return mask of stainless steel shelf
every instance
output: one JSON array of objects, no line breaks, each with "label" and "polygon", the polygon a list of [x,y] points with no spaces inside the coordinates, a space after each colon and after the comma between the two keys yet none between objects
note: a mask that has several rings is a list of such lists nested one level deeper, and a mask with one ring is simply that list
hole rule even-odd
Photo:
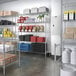
[{"label": "stainless steel shelf", "polygon": [[63,44],[74,45],[76,45],[76,39],[63,39]]},{"label": "stainless steel shelf", "polygon": [[0,41],[18,41],[18,38],[0,38]]},{"label": "stainless steel shelf", "polygon": [[33,52],[23,51],[19,51],[23,53],[28,53],[37,54],[41,54],[45,55],[45,53],[39,52]]},{"label": "stainless steel shelf", "polygon": [[47,43],[45,42],[36,42],[24,41],[19,41],[19,43]]},{"label": "stainless steel shelf", "polygon": [[76,20],[62,20],[65,22],[76,22]]},{"label": "stainless steel shelf", "polygon": [[50,21],[46,22],[44,21],[40,22],[31,22],[19,23],[17,24],[38,24],[41,23],[39,24],[44,23],[50,23]]},{"label": "stainless steel shelf", "polygon": [[44,32],[18,32],[21,33],[46,33]]},{"label": "stainless steel shelf", "polygon": [[76,70],[76,65],[71,64],[67,63],[62,63],[62,69],[64,67],[71,68]]},{"label": "stainless steel shelf", "polygon": [[18,15],[8,15],[6,16],[0,16],[1,17],[5,18],[6,17],[18,17]]},{"label": "stainless steel shelf", "polygon": [[0,27],[14,27],[18,25],[16,25],[0,25]]},{"label": "stainless steel shelf", "polygon": [[23,14],[18,14],[22,16],[29,15],[34,15],[45,14],[49,14],[49,12],[42,12],[40,13],[35,13]]}]

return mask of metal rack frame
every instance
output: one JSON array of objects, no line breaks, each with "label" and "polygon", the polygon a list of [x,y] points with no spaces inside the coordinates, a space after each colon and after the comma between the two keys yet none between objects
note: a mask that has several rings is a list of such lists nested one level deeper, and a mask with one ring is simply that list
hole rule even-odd
[{"label": "metal rack frame", "polygon": [[[2,41],[3,42],[3,54],[4,54],[4,59],[5,59],[5,53],[7,53],[5,52],[5,42],[7,42],[7,41],[17,41],[18,42],[18,38],[17,37],[14,37],[14,38],[12,37],[12,38],[4,38],[4,37],[0,37],[0,41]],[[15,30],[14,33],[16,33],[16,27],[17,25],[12,25],[12,24],[11,25],[0,25],[0,28],[8,28],[11,27],[13,32],[13,27],[15,27]],[[6,70],[5,69],[8,66],[14,63],[14,62],[8,64],[6,65],[4,60],[4,65],[3,66],[0,66],[0,67],[3,67],[3,74],[5,76],[6,75]],[[17,17],[17,15],[14,15],[14,16],[0,16],[0,18],[3,18],[4,19],[4,18],[7,18],[8,19],[7,17],[11,18],[12,21],[13,21],[13,17],[14,17],[15,21],[16,22],[16,17]],[[19,60],[18,61],[19,63],[18,63],[20,68],[20,52],[19,55],[18,55],[19,57],[18,57]],[[16,60],[15,62],[17,62]],[[15,50],[16,51],[16,50]],[[15,52],[16,53],[16,52]]]},{"label": "metal rack frame", "polygon": [[[24,25],[29,24],[29,25],[32,24],[37,24],[35,25],[39,24],[43,24],[44,26],[44,30],[45,28],[44,32],[20,32],[21,34],[20,35],[24,34],[23,33],[27,34],[31,33],[29,34],[35,34],[42,33],[43,34],[44,33],[46,38],[45,42],[46,44],[47,42],[47,37],[46,37],[47,33],[51,33],[50,32],[46,32],[46,29],[47,23],[50,27],[50,18],[49,16],[49,21],[44,21],[32,22],[19,23],[18,22],[18,26],[20,23],[21,25],[26,24]],[[37,13],[25,14],[21,14],[18,16],[33,16],[31,17],[35,16],[35,17],[40,14],[48,14],[50,16],[49,12],[44,12],[42,13]],[[46,58],[47,51],[46,53],[46,51],[47,47],[45,43],[45,53],[44,52]],[[31,43],[33,42],[29,42],[23,41],[21,42]],[[50,30],[50,29],[51,28],[47,29]],[[35,52],[30,52],[33,53]],[[42,52],[41,54],[43,54]],[[38,52],[38,54],[39,54],[39,53]]]},{"label": "metal rack frame", "polygon": [[[61,51],[63,51],[65,43],[66,45],[73,45],[73,46],[76,45],[76,41],[74,39],[65,39],[63,38],[63,30],[64,30],[64,25],[66,28],[67,22],[75,22],[76,20],[73,20],[73,21],[70,20],[69,21],[65,21],[63,20],[63,10],[66,10],[67,8],[74,7],[76,6],[76,1],[70,2],[69,3],[63,3],[63,0],[61,0],[62,7],[61,8],[62,8],[61,13],[62,15],[61,15],[61,23],[62,23],[62,26],[61,26]],[[63,65],[66,64],[61,61],[61,69]],[[63,24],[63,23],[65,23]],[[62,60],[62,59],[61,59]]]}]

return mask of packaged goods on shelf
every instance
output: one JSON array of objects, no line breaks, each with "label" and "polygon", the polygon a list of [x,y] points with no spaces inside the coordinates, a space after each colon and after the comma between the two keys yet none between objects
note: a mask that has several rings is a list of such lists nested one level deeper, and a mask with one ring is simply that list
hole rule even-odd
[{"label": "packaged goods on shelf", "polygon": [[4,12],[2,11],[0,11],[0,16],[3,16],[4,14]]},{"label": "packaged goods on shelf", "polygon": [[26,27],[24,26],[22,26],[22,30],[25,32]]},{"label": "packaged goods on shelf", "polygon": [[29,22],[35,22],[35,18],[28,18],[28,19],[24,21],[24,23]]},{"label": "packaged goods on shelf", "polygon": [[70,10],[69,13],[69,20],[75,20],[75,11],[74,10]]},{"label": "packaged goods on shelf", "polygon": [[24,9],[23,14],[30,14],[31,12],[31,10],[29,9]]},{"label": "packaged goods on shelf", "polygon": [[29,26],[25,26],[26,29],[25,30],[27,33],[29,29]]},{"label": "packaged goods on shelf", "polygon": [[74,34],[72,33],[67,33],[67,32],[63,34],[63,37],[66,39],[74,39]]},{"label": "packaged goods on shelf", "polygon": [[75,21],[76,19],[76,9],[75,11]]},{"label": "packaged goods on shelf", "polygon": [[16,37],[16,35],[11,31],[9,30],[11,29],[5,28],[4,27],[3,33],[3,37],[7,38],[12,37]]},{"label": "packaged goods on shelf", "polygon": [[50,10],[46,7],[45,6],[37,8],[39,9],[39,13],[46,12],[48,12]]},{"label": "packaged goods on shelf", "polygon": [[44,32],[44,26],[42,25],[24,25],[22,26],[23,25],[19,26],[19,29],[18,29],[20,32],[24,32],[22,31],[27,32]]},{"label": "packaged goods on shelf", "polygon": [[15,25],[16,23],[11,21],[5,20],[1,20],[0,23],[0,25]]},{"label": "packaged goods on shelf", "polygon": [[18,12],[14,11],[4,11],[4,16],[9,16],[18,15]]},{"label": "packaged goods on shelf", "polygon": [[37,32],[37,27],[34,26],[32,30],[32,32]]},{"label": "packaged goods on shelf", "polygon": [[24,21],[25,21],[30,17],[25,17],[21,16],[17,19],[17,23],[24,23]]},{"label": "packaged goods on shelf", "polygon": [[32,8],[31,11],[31,13],[38,13],[38,8]]},{"label": "packaged goods on shelf", "polygon": [[69,20],[69,11],[64,11],[64,20]]},{"label": "packaged goods on shelf", "polygon": [[19,26],[18,30],[21,32],[22,30],[22,26]]},{"label": "packaged goods on shelf", "polygon": [[38,31],[43,32],[44,32],[44,26],[42,26],[44,25],[40,26],[40,30]]},{"label": "packaged goods on shelf", "polygon": [[29,32],[32,32],[33,26],[29,26]]},{"label": "packaged goods on shelf", "polygon": [[39,27],[39,25],[35,26],[37,27],[37,32],[39,32],[41,24]]}]

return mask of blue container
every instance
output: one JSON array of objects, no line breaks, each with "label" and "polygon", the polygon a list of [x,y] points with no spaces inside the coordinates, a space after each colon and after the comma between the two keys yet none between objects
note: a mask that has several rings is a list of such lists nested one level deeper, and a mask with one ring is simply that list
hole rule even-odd
[{"label": "blue container", "polygon": [[30,52],[31,50],[31,44],[27,43],[19,43],[18,48],[20,51],[25,52]]}]

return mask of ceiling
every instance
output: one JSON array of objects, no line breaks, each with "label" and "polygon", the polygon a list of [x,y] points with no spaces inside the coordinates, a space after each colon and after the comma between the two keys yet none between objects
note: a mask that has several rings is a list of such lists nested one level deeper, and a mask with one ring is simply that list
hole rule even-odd
[{"label": "ceiling", "polygon": [[18,0],[0,0],[0,4],[9,2],[16,1]]}]

